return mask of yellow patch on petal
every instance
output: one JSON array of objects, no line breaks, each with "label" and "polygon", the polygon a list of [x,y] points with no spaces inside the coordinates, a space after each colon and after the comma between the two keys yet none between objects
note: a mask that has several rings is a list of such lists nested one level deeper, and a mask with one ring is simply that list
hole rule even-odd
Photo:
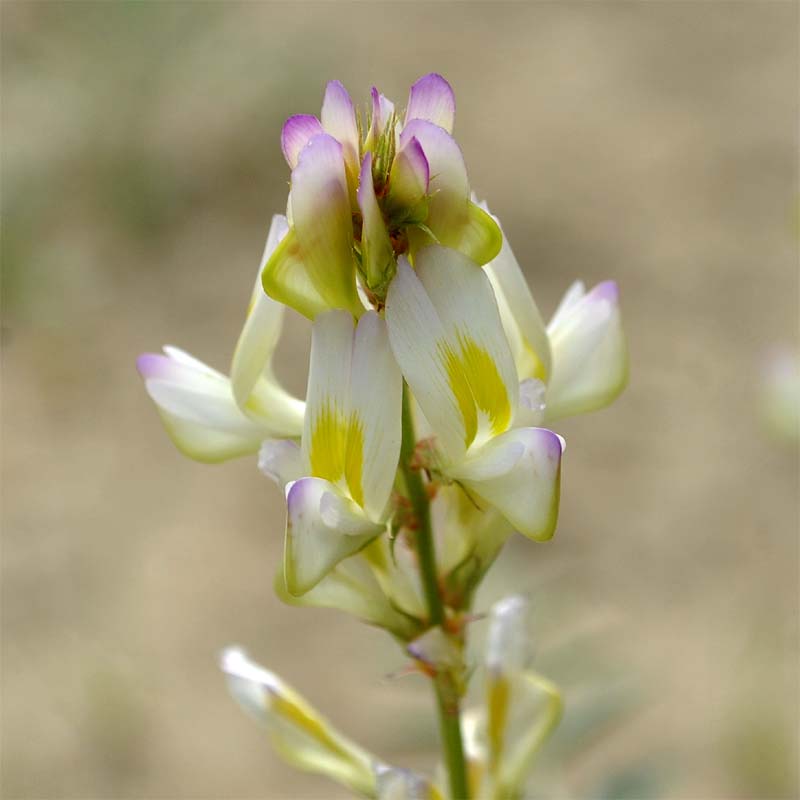
[{"label": "yellow patch on petal", "polygon": [[343,479],[353,500],[362,506],[364,502],[362,482],[364,439],[363,425],[357,413],[353,412],[348,419],[337,409],[326,404],[314,422],[311,435],[310,462],[312,476],[325,479],[335,484]]},{"label": "yellow patch on petal", "polygon": [[508,714],[510,690],[509,682],[502,676],[492,675],[487,678],[487,688],[488,692],[487,703],[488,712],[487,727],[487,735],[489,747],[489,771],[493,774],[497,771],[504,748],[504,737]]},{"label": "yellow patch on petal", "polygon": [[534,349],[525,338],[522,343],[524,349],[522,371],[525,376],[529,378],[534,378],[546,383],[548,378],[546,369],[544,364]]},{"label": "yellow patch on petal", "polygon": [[295,702],[274,694],[267,698],[267,702],[276,715],[283,718],[311,737],[324,747],[340,756],[346,759],[350,756],[331,736],[322,721],[316,718],[302,708]]},{"label": "yellow patch on petal", "polygon": [[507,429],[511,420],[511,408],[507,390],[494,361],[486,350],[479,345],[468,334],[458,333],[458,352],[447,342],[440,342],[438,348],[448,376],[448,382],[459,407],[465,427],[465,444],[468,448],[474,440],[478,430],[478,410],[489,419],[492,434],[497,435]]}]

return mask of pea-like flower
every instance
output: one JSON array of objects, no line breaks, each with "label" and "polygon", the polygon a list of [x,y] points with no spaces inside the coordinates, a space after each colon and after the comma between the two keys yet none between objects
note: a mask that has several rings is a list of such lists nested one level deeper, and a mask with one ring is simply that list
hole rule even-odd
[{"label": "pea-like flower", "polygon": [[583,282],[577,281],[569,288],[547,326],[543,322],[541,314],[505,235],[501,251],[485,268],[495,293],[507,338],[512,348],[518,379],[528,385],[528,419],[537,424],[599,409],[609,405],[622,391],[627,383],[628,363],[626,339],[622,328],[617,284],[612,281],[602,282],[587,292]]},{"label": "pea-like flower", "polygon": [[300,695],[279,677],[251,660],[245,651],[237,647],[231,647],[222,652],[220,666],[227,680],[229,690],[239,705],[269,732],[274,748],[289,763],[304,770],[325,775],[363,796],[375,797],[377,792],[377,775],[379,763],[376,758],[337,730]]},{"label": "pea-like flower", "polygon": [[547,429],[514,426],[520,414],[520,389],[512,354],[504,333],[491,285],[485,273],[459,251],[432,245],[417,254],[415,271],[402,257],[386,300],[386,318],[393,352],[437,441],[437,471],[461,485],[475,500],[492,505],[521,533],[536,540],[550,539],[555,529],[559,499],[560,467],[564,440]]},{"label": "pea-like flower", "polygon": [[477,800],[498,800],[522,796],[528,776],[539,750],[561,719],[563,709],[560,691],[550,681],[529,668],[532,657],[532,638],[530,632],[530,604],[525,596],[513,595],[496,602],[491,608],[484,664],[485,671],[484,704],[467,712],[464,719],[465,743],[471,767],[472,795]]},{"label": "pea-like flower", "polygon": [[[362,549],[371,540],[386,529],[387,507],[398,463],[401,439],[402,377],[390,350],[385,322],[374,311],[366,312],[355,326],[349,311],[331,311],[317,317],[313,326],[306,413],[299,456],[304,477],[286,484],[287,518],[284,572],[287,590],[297,596],[312,589],[338,562]],[[275,456],[275,471],[280,473],[286,463],[297,465],[297,457],[289,451]]]},{"label": "pea-like flower", "polygon": [[[163,354],[144,353],[137,359],[137,366],[169,436],[182,452],[198,461],[217,462],[257,452],[263,440],[272,437],[299,437],[302,430],[305,404],[285,391],[272,372],[271,359],[281,331],[284,307],[265,295],[258,277],[253,292],[247,319],[235,352],[231,379],[178,348],[166,346]],[[274,216],[260,265],[275,251],[288,229],[286,217]]]},{"label": "pea-like flower", "polygon": [[424,246],[436,242],[461,251],[478,264],[488,263],[499,251],[502,235],[493,218],[472,201],[464,158],[452,135],[456,103],[450,85],[439,75],[431,74],[419,79],[412,87],[402,123],[393,103],[372,88],[371,107],[363,123],[343,85],[336,80],[327,84],[320,119],[306,114],[289,117],[282,132],[282,150],[292,171],[288,210],[291,231],[266,263],[262,276],[264,290],[271,296],[312,318],[325,309],[343,308],[359,317],[366,307],[361,297],[380,308],[401,253],[411,258]]}]

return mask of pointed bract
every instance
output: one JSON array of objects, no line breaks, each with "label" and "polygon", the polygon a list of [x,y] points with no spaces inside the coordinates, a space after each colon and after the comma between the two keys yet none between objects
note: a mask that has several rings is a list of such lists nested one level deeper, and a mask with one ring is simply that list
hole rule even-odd
[{"label": "pointed bract", "polygon": [[375,195],[372,172],[372,153],[367,153],[364,157],[361,167],[357,197],[363,220],[361,236],[361,246],[362,268],[366,276],[367,286],[371,289],[379,288],[391,277],[394,266],[394,253],[384,220]]},{"label": "pointed bract", "polygon": [[373,148],[389,122],[394,112],[394,104],[387,98],[378,91],[376,87],[372,87],[371,92],[372,109],[370,127],[365,144],[365,149],[369,149]]}]

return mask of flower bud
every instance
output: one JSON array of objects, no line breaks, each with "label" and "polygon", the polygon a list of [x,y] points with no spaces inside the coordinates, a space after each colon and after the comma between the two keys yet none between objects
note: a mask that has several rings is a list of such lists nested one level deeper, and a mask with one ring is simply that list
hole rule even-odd
[{"label": "flower bud", "polygon": [[276,751],[289,763],[300,769],[325,775],[359,793],[374,797],[376,789],[376,779],[374,771],[375,758],[339,733],[298,694],[278,677],[249,659],[245,651],[236,647],[229,647],[221,654],[220,665],[226,676],[230,692],[241,707],[258,722],[267,728]]}]

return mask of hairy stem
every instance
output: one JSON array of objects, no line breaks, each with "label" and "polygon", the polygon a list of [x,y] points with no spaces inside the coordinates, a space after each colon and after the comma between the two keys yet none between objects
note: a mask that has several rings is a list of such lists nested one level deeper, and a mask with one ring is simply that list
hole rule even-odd
[{"label": "hairy stem", "polygon": [[[408,387],[403,386],[401,466],[408,495],[417,524],[416,543],[423,588],[431,625],[440,626],[445,622],[444,606],[439,588],[434,541],[431,523],[429,498],[419,470],[414,469],[411,464],[416,444],[415,434]],[[436,675],[434,683],[438,709],[441,741],[448,775],[452,800],[470,800],[460,721],[460,698],[451,676],[443,672]]]}]

